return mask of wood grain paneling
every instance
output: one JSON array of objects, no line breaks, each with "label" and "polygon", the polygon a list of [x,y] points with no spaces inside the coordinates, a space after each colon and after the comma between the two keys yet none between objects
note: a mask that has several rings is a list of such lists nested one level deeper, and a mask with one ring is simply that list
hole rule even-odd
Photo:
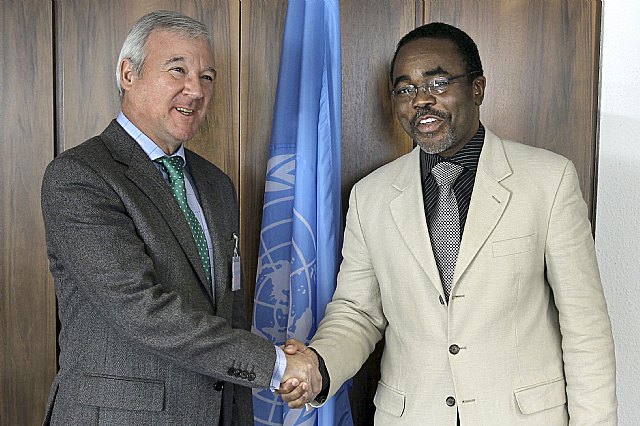
[{"label": "wood grain paneling", "polygon": [[0,5],[0,53],[4,66],[0,78],[1,105],[0,110],[1,183],[2,199],[0,210],[0,251],[2,258],[0,267],[0,425],[35,425],[41,423],[50,384],[56,371],[56,328],[54,288],[48,270],[40,205],[40,185],[45,166],[53,157],[54,139],[53,128],[53,89],[52,12],[51,3],[37,0],[5,0]]},{"label": "wood grain paneling", "polygon": [[186,145],[214,163],[231,176],[237,188],[239,181],[239,23],[240,3],[232,0],[217,0],[213,1],[197,0],[186,2],[178,0],[158,0],[137,2],[122,0],[105,1],[97,0],[56,0],[55,4],[56,10],[56,36],[58,89],[56,102],[59,119],[57,123],[59,138],[58,152],[70,148],[101,132],[121,109],[115,84],[115,68],[120,48],[130,28],[137,19],[144,14],[157,9],[176,10],[201,21],[212,31],[215,68],[218,72],[209,113],[200,133]]},{"label": "wood grain paneling", "polygon": [[343,166],[342,181],[343,209],[345,213],[350,190],[355,183],[371,171],[411,150],[413,145],[411,140],[402,129],[395,118],[389,93],[390,88],[388,75],[390,63],[397,43],[403,35],[415,27],[421,16],[422,2],[418,0],[393,0],[381,2],[374,2],[363,0],[341,2],[342,65],[343,71],[343,132],[342,155]]},{"label": "wood grain paneling", "polygon": [[446,0],[429,0],[425,2],[424,22],[442,21],[459,27],[469,34],[477,43],[487,79],[485,99],[481,109],[481,119],[486,126],[500,136],[551,150],[570,158],[576,165],[583,194],[592,213],[594,205],[593,200],[596,147],[596,127],[601,1],[555,0]]},{"label": "wood grain paneling", "polygon": [[282,38],[286,15],[287,0],[267,0],[261,1],[242,2],[241,39],[241,70],[240,97],[241,101],[240,172],[240,204],[242,261],[247,311],[247,317],[251,319],[262,218],[262,211],[272,118],[276,91]]}]

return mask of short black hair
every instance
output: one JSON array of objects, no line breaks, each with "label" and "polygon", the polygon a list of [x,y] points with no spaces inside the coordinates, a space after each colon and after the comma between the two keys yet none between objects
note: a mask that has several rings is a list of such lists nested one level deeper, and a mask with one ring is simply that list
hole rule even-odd
[{"label": "short black hair", "polygon": [[390,79],[393,80],[393,74],[396,58],[399,51],[402,47],[412,41],[423,38],[445,39],[453,42],[457,47],[465,62],[466,68],[466,73],[474,72],[478,72],[479,75],[483,75],[483,69],[478,50],[476,44],[470,36],[460,29],[448,24],[440,22],[433,22],[416,28],[405,35],[398,43],[391,63],[390,72]]}]

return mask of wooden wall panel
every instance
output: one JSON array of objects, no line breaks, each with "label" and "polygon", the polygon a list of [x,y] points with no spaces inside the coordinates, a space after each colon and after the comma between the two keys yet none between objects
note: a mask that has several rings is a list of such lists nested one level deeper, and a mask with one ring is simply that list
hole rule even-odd
[{"label": "wooden wall panel", "polygon": [[441,21],[455,25],[466,31],[477,43],[487,79],[485,100],[481,108],[481,121],[499,136],[552,150],[569,158],[575,163],[583,192],[593,218],[596,145],[596,132],[600,21],[602,1],[554,0],[448,0],[426,0],[424,12],[424,22]]},{"label": "wooden wall panel", "polygon": [[231,0],[197,0],[186,2],[178,0],[152,0],[136,2],[123,0],[104,1],[100,0],[55,0],[58,91],[56,101],[58,116],[58,152],[68,149],[101,132],[121,109],[115,84],[115,68],[120,48],[130,28],[139,17],[148,12],[159,9],[176,10],[200,20],[209,28],[213,35],[215,66],[218,72],[210,110],[205,123],[199,134],[186,145],[211,161],[230,175],[237,187],[239,183],[239,99],[238,95],[239,77],[239,2]]},{"label": "wooden wall panel", "polygon": [[260,236],[266,169],[274,103],[276,93],[281,45],[286,15],[287,0],[266,0],[258,1],[242,2],[241,39],[241,76],[240,89],[241,108],[240,121],[241,125],[240,140],[240,203],[242,262],[248,319],[252,317],[252,310]]},{"label": "wooden wall panel", "polygon": [[413,146],[411,139],[405,133],[395,118],[389,93],[389,67],[397,43],[401,37],[415,27],[421,18],[422,0],[392,0],[381,2],[373,2],[365,0],[351,0],[341,3],[342,64],[343,72],[343,132],[342,155],[343,164],[342,181],[343,204],[345,214],[350,190],[356,182],[370,172],[411,150]]},{"label": "wooden wall panel", "polygon": [[4,66],[0,78],[0,165],[2,201],[0,213],[0,425],[35,425],[41,423],[50,384],[56,371],[56,337],[55,296],[45,251],[44,234],[40,205],[40,185],[45,166],[53,157],[54,139],[53,128],[52,12],[51,3],[38,0],[5,0],[0,5],[0,53]]}]

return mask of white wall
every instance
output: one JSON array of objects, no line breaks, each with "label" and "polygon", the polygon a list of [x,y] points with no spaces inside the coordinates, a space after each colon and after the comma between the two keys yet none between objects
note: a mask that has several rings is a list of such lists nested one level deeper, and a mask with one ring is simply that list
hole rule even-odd
[{"label": "white wall", "polygon": [[640,348],[640,256],[640,172],[640,41],[640,0],[605,0],[603,10],[602,55],[600,109],[600,137],[596,221],[596,247],[616,345],[619,416],[621,426],[640,424],[640,406],[637,402],[640,391],[640,360],[638,352]]}]

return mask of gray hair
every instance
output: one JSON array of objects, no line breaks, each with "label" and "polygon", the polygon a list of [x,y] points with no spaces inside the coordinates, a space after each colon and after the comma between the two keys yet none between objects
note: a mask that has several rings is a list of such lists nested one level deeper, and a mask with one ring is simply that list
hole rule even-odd
[{"label": "gray hair", "polygon": [[132,64],[137,76],[141,76],[145,57],[145,52],[144,48],[148,38],[153,31],[161,30],[174,32],[179,35],[186,38],[201,38],[206,40],[211,48],[213,44],[211,34],[204,24],[192,18],[174,11],[159,10],[147,14],[141,17],[132,27],[125,40],[121,49],[116,67],[116,83],[121,100],[124,94],[122,87],[120,78],[121,68],[123,60],[128,59]]}]

